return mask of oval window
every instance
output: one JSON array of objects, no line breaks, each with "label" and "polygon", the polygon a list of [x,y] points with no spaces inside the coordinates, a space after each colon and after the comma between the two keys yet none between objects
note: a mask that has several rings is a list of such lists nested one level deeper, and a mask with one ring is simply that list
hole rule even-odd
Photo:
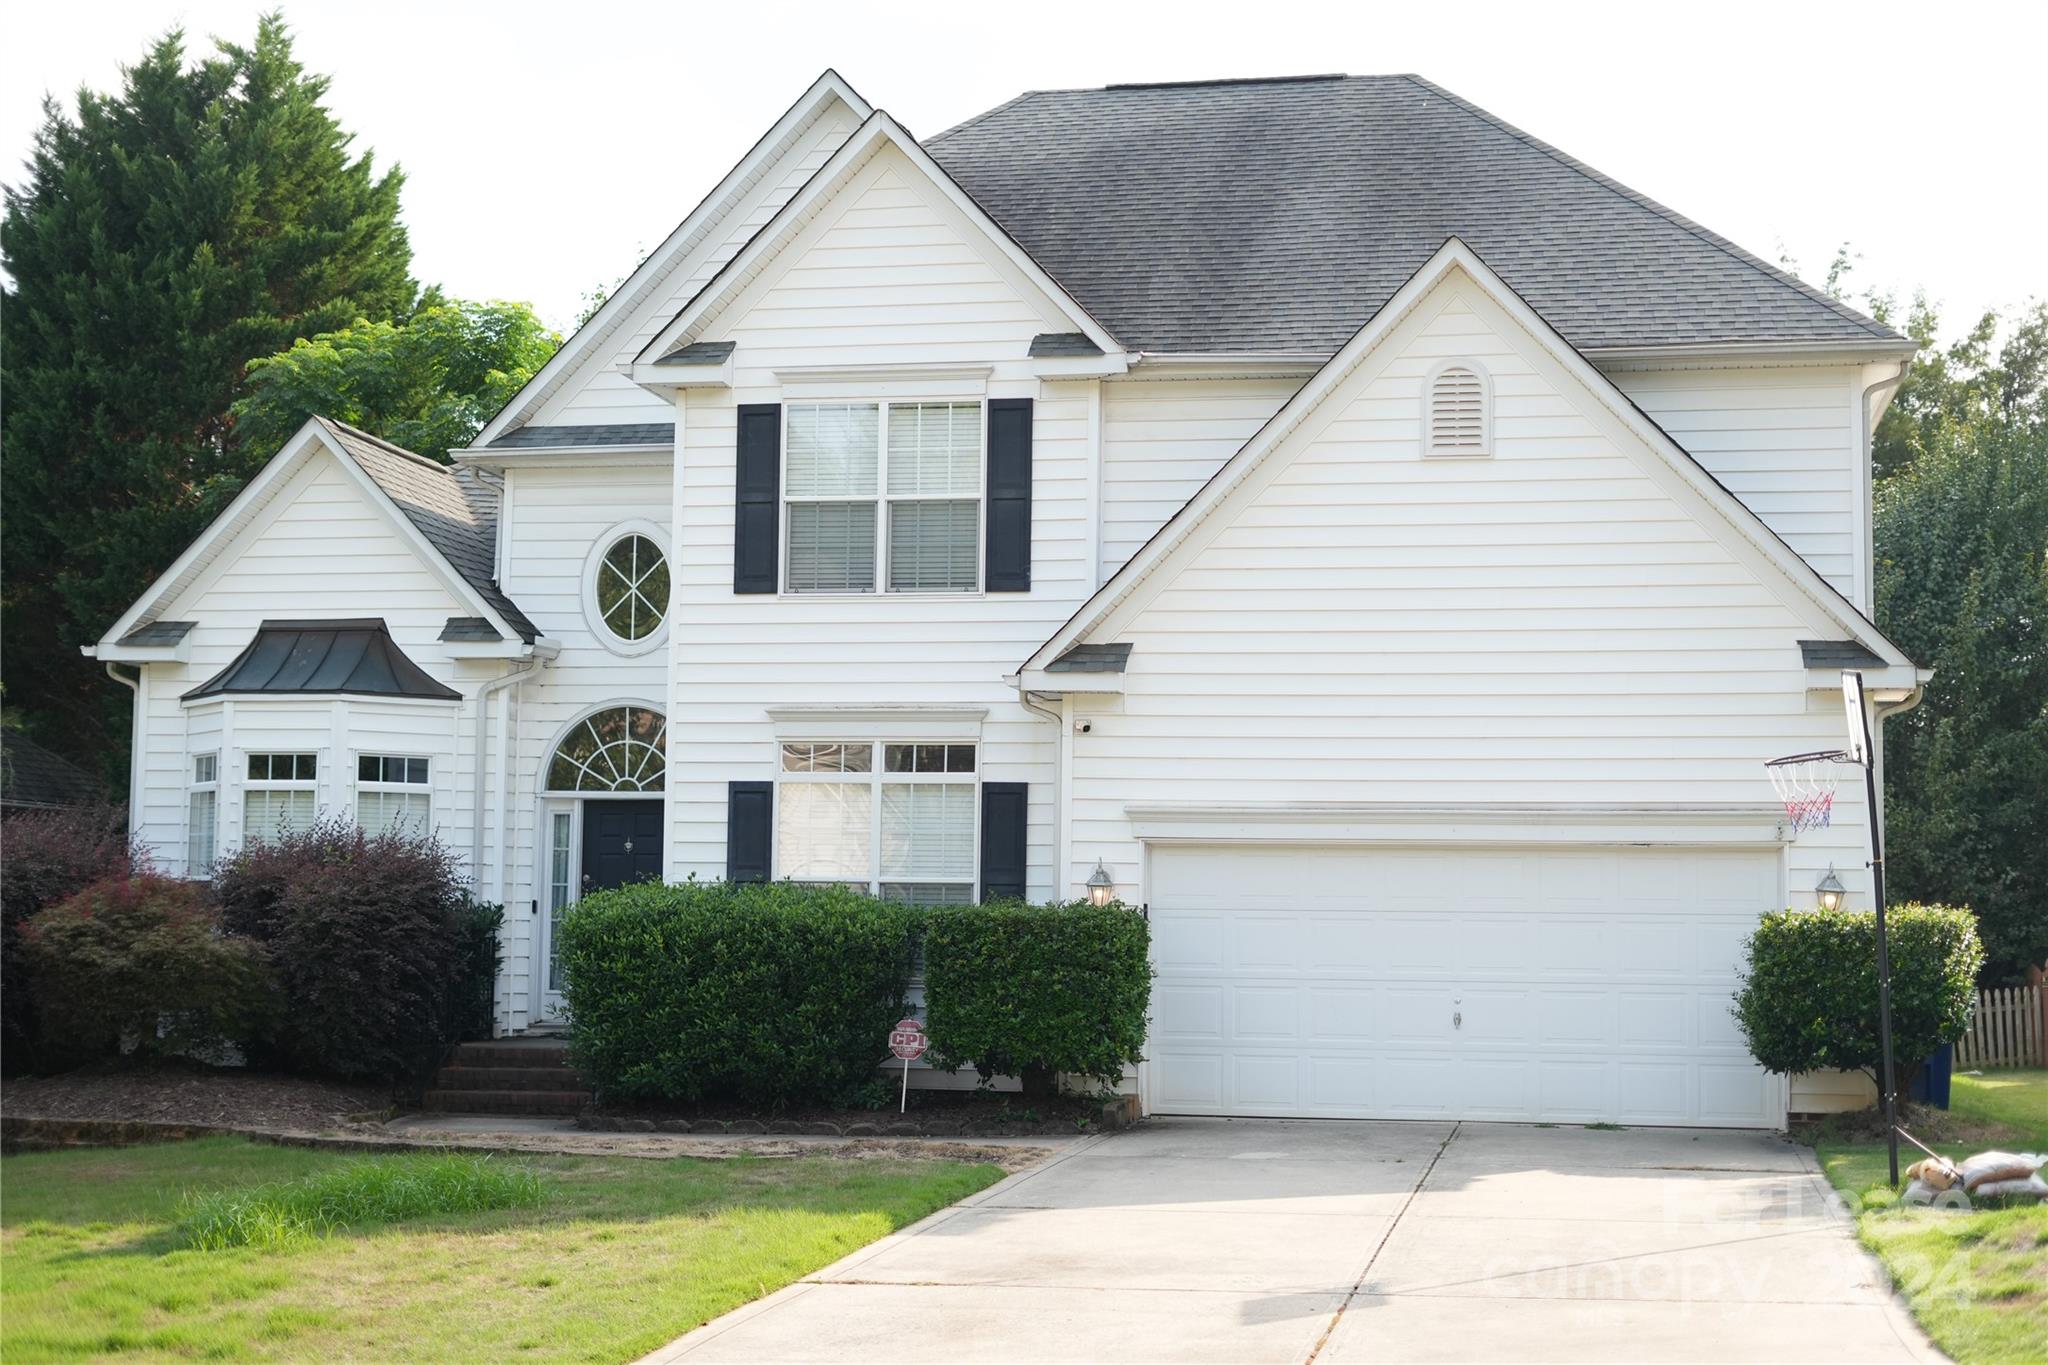
[{"label": "oval window", "polygon": [[597,566],[595,589],[597,611],[607,630],[623,641],[639,641],[652,634],[663,622],[670,592],[670,575],[664,554],[653,540],[641,534],[627,534],[612,544]]}]

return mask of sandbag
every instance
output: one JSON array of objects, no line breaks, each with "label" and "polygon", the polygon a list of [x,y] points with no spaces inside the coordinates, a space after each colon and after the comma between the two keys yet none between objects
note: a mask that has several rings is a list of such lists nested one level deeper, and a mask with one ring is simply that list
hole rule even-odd
[{"label": "sandbag", "polygon": [[1984,1184],[1995,1182],[2024,1181],[2033,1176],[2041,1163],[2039,1158],[1998,1151],[1978,1153],[1966,1159],[1960,1167],[1965,1190],[1974,1193]]},{"label": "sandbag", "polygon": [[2048,1197],[2048,1184],[2037,1171],[2024,1179],[2013,1179],[1989,1181],[1979,1185],[1973,1192],[1977,1198],[1998,1197],[2028,1197],[2036,1199]]}]

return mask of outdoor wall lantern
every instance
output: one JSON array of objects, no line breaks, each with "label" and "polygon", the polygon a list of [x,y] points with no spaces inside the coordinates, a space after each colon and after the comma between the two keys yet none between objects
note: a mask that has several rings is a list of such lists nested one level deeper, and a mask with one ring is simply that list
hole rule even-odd
[{"label": "outdoor wall lantern", "polygon": [[1087,880],[1086,886],[1091,903],[1097,907],[1106,906],[1114,897],[1115,883],[1099,858],[1097,865]]},{"label": "outdoor wall lantern", "polygon": [[1825,875],[1817,884],[1815,890],[1821,908],[1828,911],[1835,911],[1842,905],[1846,889],[1831,864]]}]

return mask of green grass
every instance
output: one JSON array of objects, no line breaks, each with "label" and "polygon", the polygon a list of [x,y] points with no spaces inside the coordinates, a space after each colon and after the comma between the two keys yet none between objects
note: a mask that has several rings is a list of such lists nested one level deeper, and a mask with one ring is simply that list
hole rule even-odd
[{"label": "green grass", "polygon": [[[1815,1152],[1830,1180],[1858,1210],[1859,1237],[1881,1258],[1921,1324],[1942,1350],[1960,1363],[2048,1361],[2048,1207],[2025,1205],[1969,1212],[1900,1208],[1889,1186],[1886,1150],[1882,1143],[1843,1143],[1822,1137]],[[2048,1151],[2048,1071],[2027,1070],[1954,1077],[1949,1122],[1970,1132],[1970,1140],[1930,1143],[1937,1150],[1956,1159],[1994,1147],[2035,1152]],[[1905,1145],[1901,1157],[1902,1170],[1921,1154]]]},{"label": "green grass", "polygon": [[292,1180],[247,1188],[191,1193],[179,1201],[177,1230],[185,1246],[201,1250],[223,1250],[240,1246],[282,1248],[341,1231],[437,1216],[539,1206],[545,1195],[540,1176],[524,1164],[466,1152],[379,1157],[353,1161]]},{"label": "green grass", "polygon": [[[26,1154],[0,1159],[0,1355],[10,1364],[123,1356],[158,1359],[626,1360],[1000,1179],[996,1166],[894,1160],[494,1157],[474,1179],[454,1164],[356,1157],[221,1138],[144,1148]],[[329,1218],[281,1242],[195,1249],[191,1216],[203,1208],[248,1210],[253,1224],[328,1210]],[[521,1202],[489,1208],[510,1189]]]}]

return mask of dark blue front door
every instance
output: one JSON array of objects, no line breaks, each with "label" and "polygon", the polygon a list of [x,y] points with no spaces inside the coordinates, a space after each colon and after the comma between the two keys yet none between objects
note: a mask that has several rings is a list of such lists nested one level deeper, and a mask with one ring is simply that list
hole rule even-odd
[{"label": "dark blue front door", "polygon": [[581,892],[585,894],[662,876],[662,800],[590,800],[584,806]]}]

